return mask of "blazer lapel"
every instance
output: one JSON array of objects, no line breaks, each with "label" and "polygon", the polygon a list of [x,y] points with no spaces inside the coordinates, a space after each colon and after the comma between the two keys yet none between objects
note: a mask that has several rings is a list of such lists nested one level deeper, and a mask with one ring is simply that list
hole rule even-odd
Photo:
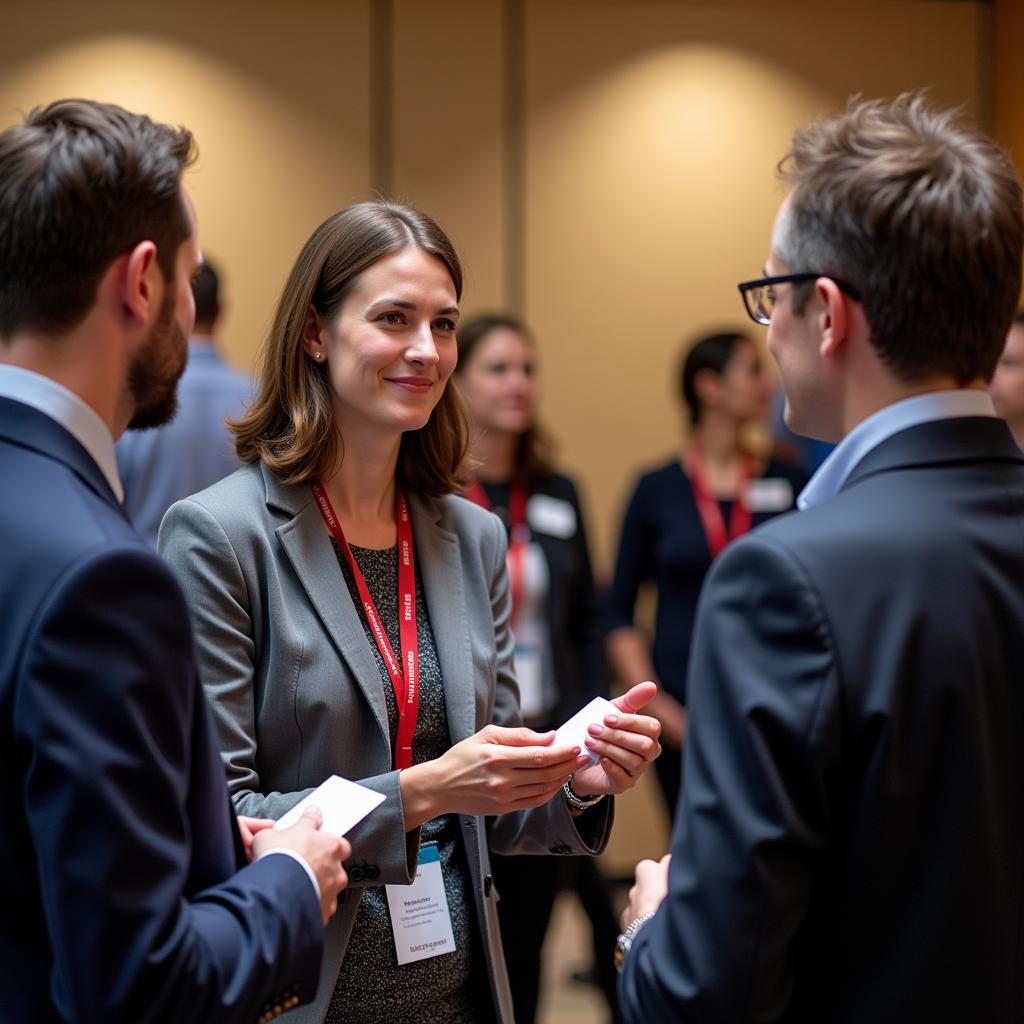
[{"label": "blazer lapel", "polygon": [[457,537],[440,525],[440,510],[436,502],[413,495],[411,499],[416,559],[443,677],[449,728],[453,744],[476,732],[475,698],[472,654],[469,641],[468,617],[461,556]]},{"label": "blazer lapel", "polygon": [[380,673],[364,631],[360,613],[353,603],[334,550],[317,507],[308,488],[281,485],[266,468],[263,468],[268,504],[293,514],[293,518],[276,529],[276,534],[290,562],[327,632],[373,712],[387,750],[391,749],[387,712]]}]

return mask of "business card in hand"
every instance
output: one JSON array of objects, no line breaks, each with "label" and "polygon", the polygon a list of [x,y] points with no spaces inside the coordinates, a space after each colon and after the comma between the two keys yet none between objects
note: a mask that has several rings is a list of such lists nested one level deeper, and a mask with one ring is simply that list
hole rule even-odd
[{"label": "business card in hand", "polygon": [[597,697],[585,706],[560,727],[556,731],[554,746],[569,745],[576,745],[596,763],[600,756],[586,746],[585,741],[588,735],[588,726],[595,723],[601,724],[608,713],[618,713],[617,707],[605,698]]},{"label": "business card in hand", "polygon": [[311,793],[292,808],[275,824],[275,829],[283,829],[295,824],[305,808],[312,804],[320,808],[323,816],[322,830],[343,836],[353,827],[385,800],[385,795],[333,774]]}]

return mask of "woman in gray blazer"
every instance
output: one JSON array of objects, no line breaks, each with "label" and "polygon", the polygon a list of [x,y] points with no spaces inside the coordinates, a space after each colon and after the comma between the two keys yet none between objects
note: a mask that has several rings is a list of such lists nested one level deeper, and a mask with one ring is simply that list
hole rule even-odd
[{"label": "woman in gray blazer", "polygon": [[618,710],[585,741],[598,759],[521,726],[513,671],[504,529],[498,518],[456,496],[467,435],[456,395],[446,385],[456,362],[455,330],[462,279],[459,261],[447,237],[429,218],[405,207],[376,201],[351,207],[326,220],[306,243],[285,287],[264,353],[259,397],[234,430],[245,469],[170,509],[161,529],[160,549],[178,573],[192,607],[204,681],[216,715],[236,808],[241,814],[276,819],[334,772],[385,794],[385,803],[350,832],[349,887],[330,926],[317,1000],[294,1018],[310,1021],[512,1022],[488,853],[592,854],[604,849],[612,820],[612,794],[629,789],[659,751],[657,721],[638,712],[655,692],[643,683],[618,700]]}]

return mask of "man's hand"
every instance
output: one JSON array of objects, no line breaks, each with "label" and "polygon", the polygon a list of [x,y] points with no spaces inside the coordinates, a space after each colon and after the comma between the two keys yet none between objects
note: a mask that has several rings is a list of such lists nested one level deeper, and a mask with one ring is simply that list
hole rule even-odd
[{"label": "man's hand", "polygon": [[348,879],[341,862],[351,855],[351,846],[347,841],[331,833],[320,831],[322,814],[318,807],[308,806],[294,826],[280,830],[266,828],[258,832],[253,838],[253,852],[256,857],[272,849],[283,848],[291,850],[303,857],[313,872],[319,885],[322,917],[325,926],[336,910],[338,893],[344,889]]},{"label": "man's hand", "polygon": [[633,921],[648,912],[656,912],[668,892],[668,874],[671,858],[671,854],[667,854],[658,861],[644,860],[637,865],[634,886],[630,889],[628,903],[621,916],[621,926],[623,930]]}]

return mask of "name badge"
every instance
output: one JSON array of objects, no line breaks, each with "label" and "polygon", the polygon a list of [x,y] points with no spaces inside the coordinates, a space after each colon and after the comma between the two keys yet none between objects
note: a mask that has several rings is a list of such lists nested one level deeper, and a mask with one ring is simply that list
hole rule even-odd
[{"label": "name badge", "polygon": [[789,510],[793,505],[794,495],[792,486],[787,479],[779,477],[770,478],[766,477],[749,481],[745,494],[745,504],[751,513],[775,513]]},{"label": "name badge", "polygon": [[403,965],[452,952],[456,949],[447,897],[445,891],[438,847],[433,842],[420,848],[415,880],[409,885],[386,885],[386,891],[398,964]]},{"label": "name badge", "polygon": [[533,530],[561,539],[568,539],[574,536],[577,530],[577,518],[574,508],[569,502],[541,494],[536,494],[530,497],[527,506],[527,522]]}]

